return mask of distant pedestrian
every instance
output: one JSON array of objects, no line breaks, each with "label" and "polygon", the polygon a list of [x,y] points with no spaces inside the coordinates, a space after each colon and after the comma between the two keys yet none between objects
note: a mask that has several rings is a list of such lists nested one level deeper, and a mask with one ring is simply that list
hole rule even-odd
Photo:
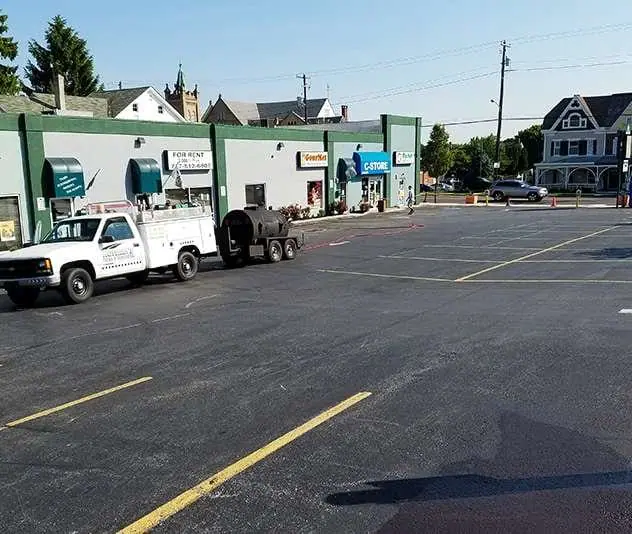
[{"label": "distant pedestrian", "polygon": [[414,192],[412,186],[409,186],[408,190],[407,203],[407,207],[409,208],[409,212],[408,215],[412,215],[414,212],[414,203],[415,197]]}]

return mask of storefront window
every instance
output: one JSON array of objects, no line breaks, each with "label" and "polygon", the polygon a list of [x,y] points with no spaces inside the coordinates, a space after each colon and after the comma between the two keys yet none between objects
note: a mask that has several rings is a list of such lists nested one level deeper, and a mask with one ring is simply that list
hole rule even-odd
[{"label": "storefront window", "polygon": [[0,197],[0,251],[10,250],[21,247],[23,243],[21,229],[18,197]]},{"label": "storefront window", "polygon": [[54,223],[62,220],[72,216],[74,212],[73,209],[73,200],[69,198],[55,198],[50,201],[52,221]]},{"label": "storefront window", "polygon": [[307,183],[307,203],[309,207],[318,208],[322,208],[322,181],[311,181]]},{"label": "storefront window", "polygon": [[182,189],[178,188],[165,190],[166,198],[172,205],[199,206],[208,206],[212,207],[212,188],[186,188]]},{"label": "storefront window", "polygon": [[253,205],[261,207],[266,207],[265,184],[253,184],[251,185],[246,185],[245,189],[246,205]]}]

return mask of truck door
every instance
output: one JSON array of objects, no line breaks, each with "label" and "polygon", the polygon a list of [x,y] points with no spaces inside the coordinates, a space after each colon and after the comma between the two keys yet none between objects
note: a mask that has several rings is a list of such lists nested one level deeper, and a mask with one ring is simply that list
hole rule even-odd
[{"label": "truck door", "polygon": [[99,241],[101,266],[101,276],[118,276],[133,272],[145,270],[145,256],[141,241],[124,216],[109,218],[105,223]]}]

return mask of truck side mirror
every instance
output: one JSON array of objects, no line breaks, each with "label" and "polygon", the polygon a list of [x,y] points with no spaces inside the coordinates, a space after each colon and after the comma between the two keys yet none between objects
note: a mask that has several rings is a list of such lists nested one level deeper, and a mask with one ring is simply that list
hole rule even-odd
[{"label": "truck side mirror", "polygon": [[99,240],[99,244],[113,243],[115,241],[113,236],[109,235],[103,235]]}]

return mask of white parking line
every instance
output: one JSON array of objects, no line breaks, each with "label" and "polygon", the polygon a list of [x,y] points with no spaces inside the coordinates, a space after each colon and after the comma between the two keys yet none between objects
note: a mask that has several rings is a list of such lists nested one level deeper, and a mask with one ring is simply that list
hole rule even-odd
[{"label": "white parking line", "polygon": [[622,314],[632,314],[632,309],[622,309],[617,313]]},{"label": "white parking line", "polygon": [[485,260],[467,259],[445,258],[423,257],[406,256],[390,255],[382,255],[378,258],[391,259],[413,260],[424,261],[451,262],[472,263],[501,263],[506,260]]},{"label": "white parking line", "polygon": [[350,243],[350,241],[346,240],[348,241],[345,241],[329,243],[329,246],[337,246],[344,245]]},{"label": "white parking line", "polygon": [[319,269],[318,272],[332,274],[338,274],[360,276],[382,278],[397,279],[438,282],[453,282],[453,280],[441,278],[434,278],[414,276],[394,275],[383,274],[340,270]]}]

